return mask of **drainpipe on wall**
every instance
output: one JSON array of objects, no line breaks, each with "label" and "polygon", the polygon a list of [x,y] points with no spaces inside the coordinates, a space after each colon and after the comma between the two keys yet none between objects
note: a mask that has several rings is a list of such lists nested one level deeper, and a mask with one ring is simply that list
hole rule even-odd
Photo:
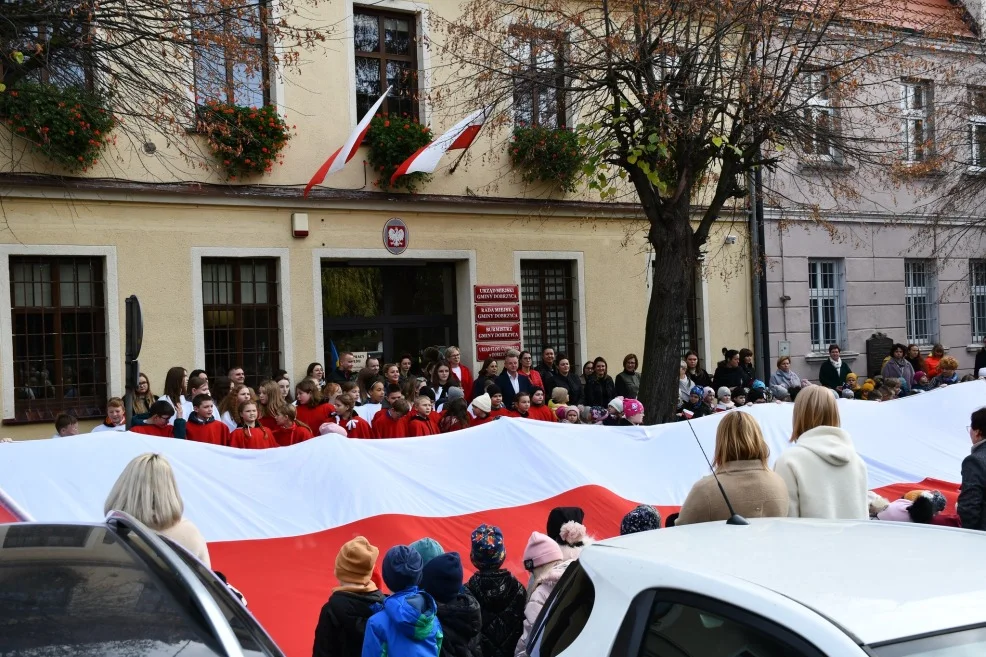
[{"label": "drainpipe on wall", "polygon": [[764,243],[765,239],[763,223],[762,186],[761,172],[758,167],[749,178],[750,212],[749,230],[751,247],[752,283],[752,311],[754,339],[753,349],[755,354],[754,364],[757,377],[766,383],[770,371],[769,358],[769,340],[767,336],[768,329],[766,297],[766,280],[764,274]]}]

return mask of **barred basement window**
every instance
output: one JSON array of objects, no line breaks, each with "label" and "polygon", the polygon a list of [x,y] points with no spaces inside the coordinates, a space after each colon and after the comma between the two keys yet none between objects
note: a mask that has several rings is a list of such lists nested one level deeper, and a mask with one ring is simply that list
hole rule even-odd
[{"label": "barred basement window", "polygon": [[986,342],[986,260],[971,260],[969,277],[970,283],[970,302],[971,330],[973,343],[980,344]]},{"label": "barred basement window", "polygon": [[230,368],[235,366],[244,367],[247,385],[256,389],[261,381],[271,377],[280,366],[280,342],[278,282],[276,258],[203,258],[202,266],[203,304],[205,355],[205,367],[210,376],[225,376]]},{"label": "barred basement window", "polygon": [[844,335],[843,300],[843,292],[841,262],[837,260],[809,260],[809,294],[810,332],[812,351],[825,353],[829,344],[841,344]]},{"label": "barred basement window", "polygon": [[81,418],[103,417],[107,395],[107,346],[103,258],[96,257],[16,257],[9,259],[10,269],[15,417],[14,422],[52,421],[59,413],[66,412]]},{"label": "barred basement window", "polygon": [[[521,264],[521,290],[523,314],[522,320],[523,346],[533,354],[534,362],[538,364],[544,348],[551,347],[558,353],[563,353],[571,359],[576,357],[575,346],[575,311],[573,262],[560,260],[537,261],[523,260]],[[580,365],[573,361],[573,371],[580,371]]]},{"label": "barred basement window", "polygon": [[908,342],[920,345],[932,344],[936,338],[936,307],[934,302],[935,290],[934,264],[924,260],[905,260],[905,293],[906,333]]}]

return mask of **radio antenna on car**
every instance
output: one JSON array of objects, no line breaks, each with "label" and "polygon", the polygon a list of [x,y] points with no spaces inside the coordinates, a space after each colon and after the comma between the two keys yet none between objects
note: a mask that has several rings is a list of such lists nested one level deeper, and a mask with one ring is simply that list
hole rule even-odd
[{"label": "radio antenna on car", "polygon": [[699,438],[692,425],[691,419],[686,421],[707,463],[730,513],[730,517],[725,523],[729,525],[749,525],[749,522],[744,518],[736,513],[733,508],[727,494],[717,476],[715,470],[704,449]]}]

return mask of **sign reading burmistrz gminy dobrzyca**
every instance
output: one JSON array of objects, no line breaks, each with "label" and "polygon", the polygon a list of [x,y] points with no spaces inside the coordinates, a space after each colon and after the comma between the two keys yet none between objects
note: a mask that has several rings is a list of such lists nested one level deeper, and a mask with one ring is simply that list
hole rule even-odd
[{"label": "sign reading burmistrz gminy dobrzyca", "polygon": [[477,360],[481,362],[488,358],[502,359],[506,351],[521,348],[521,331],[520,290],[518,285],[475,285],[474,292],[477,351]]},{"label": "sign reading burmistrz gminy dobrzyca", "polygon": [[518,322],[513,324],[477,324],[476,338],[478,342],[497,341],[519,341],[521,337],[521,328]]}]

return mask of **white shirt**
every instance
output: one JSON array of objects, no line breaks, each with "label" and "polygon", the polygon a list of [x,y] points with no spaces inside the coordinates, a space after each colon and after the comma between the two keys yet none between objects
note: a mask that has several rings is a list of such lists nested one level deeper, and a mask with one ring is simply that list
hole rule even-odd
[{"label": "white shirt", "polygon": [[221,419],[226,425],[229,428],[230,432],[234,431],[239,427],[236,423],[232,418],[230,412],[222,412]]},{"label": "white shirt", "polygon": [[[174,410],[175,408],[175,412],[170,418],[168,423],[173,426],[177,417],[177,409],[174,404],[171,400],[167,395],[163,395],[158,398],[158,401],[164,401],[170,405]],[[180,397],[179,403],[182,407],[183,411],[186,400],[183,394]],[[183,415],[184,418],[187,419],[189,415]]]},{"label": "white shirt", "polygon": [[117,426],[111,427],[107,426],[104,422],[91,429],[91,433],[100,432],[111,431],[115,431],[122,432],[126,431],[126,427],[125,423]]},{"label": "white shirt", "polygon": [[519,377],[519,372],[511,374],[508,370],[507,373],[515,394],[520,392]]},{"label": "white shirt", "polygon": [[375,414],[382,408],[382,404],[366,403],[356,408],[355,411],[357,415],[372,425],[372,420]]},{"label": "white shirt", "polygon": [[451,367],[451,372],[454,373],[457,378],[460,382],[461,385],[462,379],[462,370],[461,366]]}]

